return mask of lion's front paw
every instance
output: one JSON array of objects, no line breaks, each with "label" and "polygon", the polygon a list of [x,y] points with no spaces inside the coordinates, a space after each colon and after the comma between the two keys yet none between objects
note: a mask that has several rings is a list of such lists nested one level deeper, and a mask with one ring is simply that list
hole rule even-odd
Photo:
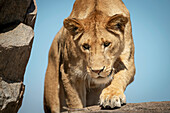
[{"label": "lion's front paw", "polygon": [[117,107],[121,107],[121,105],[126,103],[126,98],[124,94],[121,90],[115,89],[111,89],[107,88],[103,90],[100,96],[100,105],[105,108],[108,107],[112,108]]}]

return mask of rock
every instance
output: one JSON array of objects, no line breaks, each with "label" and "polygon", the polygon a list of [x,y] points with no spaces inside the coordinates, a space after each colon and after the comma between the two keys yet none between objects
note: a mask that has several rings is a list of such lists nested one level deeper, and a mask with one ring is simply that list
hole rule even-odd
[{"label": "rock", "polygon": [[34,26],[36,18],[37,12],[37,8],[35,0],[32,0],[29,8],[28,8],[26,17],[24,23],[25,23],[33,28],[34,28]]},{"label": "rock", "polygon": [[0,113],[17,113],[22,103],[23,96],[25,87],[23,83],[23,80],[26,67],[27,64],[29,59],[33,41],[34,35],[33,29],[34,27],[37,11],[35,0],[0,0]]},{"label": "rock", "polygon": [[25,88],[22,82],[9,83],[2,80],[0,80],[0,106],[1,110],[0,112],[5,113],[17,113],[17,112],[21,105],[22,97],[23,99],[24,88]]},{"label": "rock", "polygon": [[5,80],[13,81],[14,82],[23,81],[23,76],[25,72],[26,65],[29,57],[32,43],[34,35],[33,29],[30,27],[26,25],[21,23],[14,29],[8,32],[2,33],[0,35],[0,69],[1,69],[0,73],[0,77],[1,77]]},{"label": "rock", "polygon": [[10,30],[14,28],[20,23],[22,22],[32,27],[33,28],[34,26],[37,13],[37,8],[35,0],[0,0],[0,32],[4,32]]},{"label": "rock", "polygon": [[125,105],[124,104],[121,108],[109,109],[101,109],[99,106],[95,105],[97,106],[92,106],[81,109],[70,109],[67,111],[62,113],[69,113],[67,112],[72,113],[170,113],[170,101],[166,101],[164,102],[153,102],[137,103],[129,103]]}]

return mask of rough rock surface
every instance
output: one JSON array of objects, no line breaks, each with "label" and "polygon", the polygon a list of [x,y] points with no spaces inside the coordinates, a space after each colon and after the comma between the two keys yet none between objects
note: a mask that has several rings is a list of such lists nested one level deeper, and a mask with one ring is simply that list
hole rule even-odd
[{"label": "rough rock surface", "polygon": [[70,109],[66,112],[62,112],[65,113],[69,113],[67,112],[72,113],[170,113],[170,101],[166,101],[164,102],[153,102],[137,103],[129,103],[125,105],[120,108],[110,109],[102,109],[98,106],[93,106],[87,107],[83,109]]},{"label": "rough rock surface", "polygon": [[33,30],[35,22],[37,11],[35,0],[0,0],[0,113],[17,113],[17,112],[21,105],[25,87],[23,83],[24,75],[27,63],[28,62],[31,50],[34,34]]}]

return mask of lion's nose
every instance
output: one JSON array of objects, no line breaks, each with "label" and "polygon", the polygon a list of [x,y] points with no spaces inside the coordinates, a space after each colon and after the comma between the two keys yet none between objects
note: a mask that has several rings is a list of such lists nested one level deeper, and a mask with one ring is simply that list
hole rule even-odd
[{"label": "lion's nose", "polygon": [[101,69],[92,69],[91,67],[92,72],[94,72],[98,74],[99,74],[104,70],[105,66]]}]

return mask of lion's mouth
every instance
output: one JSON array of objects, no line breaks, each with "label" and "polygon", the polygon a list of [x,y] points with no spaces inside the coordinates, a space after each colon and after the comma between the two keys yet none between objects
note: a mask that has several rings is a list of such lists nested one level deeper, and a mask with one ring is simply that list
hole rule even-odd
[{"label": "lion's mouth", "polygon": [[113,75],[114,70],[113,72],[113,68],[107,76],[102,76],[98,75],[98,77],[92,79],[95,84],[108,84],[113,78],[112,73]]},{"label": "lion's mouth", "polygon": [[101,76],[100,76],[96,77],[100,79],[103,78],[110,77],[112,75],[113,71],[113,68],[110,73],[108,73],[110,74],[105,77]]}]

